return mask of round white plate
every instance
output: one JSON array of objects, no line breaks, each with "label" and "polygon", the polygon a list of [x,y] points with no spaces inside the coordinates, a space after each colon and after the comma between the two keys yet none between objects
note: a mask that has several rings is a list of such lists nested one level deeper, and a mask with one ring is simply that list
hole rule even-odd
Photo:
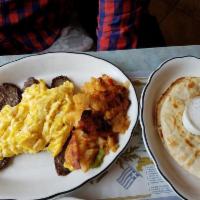
[{"label": "round white plate", "polygon": [[200,59],[193,57],[183,57],[179,58],[174,58],[169,60],[165,62],[156,70],[152,73],[146,86],[143,91],[141,98],[140,107],[141,114],[140,115],[140,120],[143,132],[143,138],[146,148],[148,151],[161,175],[166,179],[171,186],[177,193],[181,197],[186,199],[195,200],[200,199],[200,179],[190,174],[185,170],[179,166],[176,162],[169,154],[162,143],[154,125],[154,114],[155,105],[157,101],[161,95],[177,78],[185,76],[200,76]]},{"label": "round white plate", "polygon": [[[0,199],[35,199],[55,197],[55,196],[69,192],[74,190],[106,170],[116,159],[125,148],[130,140],[131,138],[132,132],[137,120],[138,114],[138,104],[134,88],[131,83],[129,88],[131,104],[128,113],[131,122],[129,127],[125,134],[121,135],[119,141],[119,147],[117,151],[106,156],[100,168],[92,169],[85,173],[80,170],[75,171],[64,177],[59,177],[55,170],[53,158],[49,154],[45,152],[34,155],[23,155],[15,157],[13,164],[4,170],[0,172]],[[0,68],[0,83],[7,82],[14,83],[22,87],[24,82],[27,78],[32,76],[38,79],[43,79],[50,83],[53,78],[60,75],[66,75],[78,86],[89,80],[92,77],[98,77],[104,74],[110,75],[112,77],[116,80],[122,82],[126,82],[130,80],[115,66],[108,62],[88,55],[77,53],[47,53],[18,60],[5,65]]]}]

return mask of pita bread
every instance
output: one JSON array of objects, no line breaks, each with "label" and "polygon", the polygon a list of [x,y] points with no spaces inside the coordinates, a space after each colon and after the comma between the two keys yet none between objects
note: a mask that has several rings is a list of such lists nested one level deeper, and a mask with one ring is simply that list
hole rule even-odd
[{"label": "pita bread", "polygon": [[192,134],[185,129],[182,122],[182,117],[186,104],[193,98],[200,95],[200,77],[183,77],[176,80],[167,90],[160,98],[156,106],[156,125],[160,136],[165,146],[171,155],[177,162],[181,166],[192,174],[200,178],[200,136]]}]

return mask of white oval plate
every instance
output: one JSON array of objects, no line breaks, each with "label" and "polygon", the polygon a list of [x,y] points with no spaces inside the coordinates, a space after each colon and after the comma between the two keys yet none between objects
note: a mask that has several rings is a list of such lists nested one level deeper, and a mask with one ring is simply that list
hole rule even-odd
[{"label": "white oval plate", "polygon": [[[132,132],[137,120],[138,114],[138,104],[134,88],[131,83],[129,88],[131,104],[128,113],[131,122],[129,127],[125,134],[121,135],[119,139],[119,147],[117,151],[106,156],[100,168],[92,169],[85,173],[79,170],[75,171],[64,177],[59,177],[56,173],[53,159],[49,154],[45,152],[34,155],[23,155],[15,157],[13,164],[1,172],[0,173],[0,199],[8,199],[13,198],[20,199],[32,199],[49,198],[72,191],[98,175],[107,169],[116,159],[125,148],[130,140],[131,138]],[[35,56],[27,57],[7,64],[0,68],[0,83],[7,82],[14,83],[22,87],[24,82],[27,78],[32,76],[38,79],[43,79],[50,83],[53,78],[60,75],[66,75],[78,86],[82,85],[85,81],[89,81],[91,77],[98,77],[104,74],[110,75],[112,77],[116,80],[122,82],[126,82],[130,80],[116,67],[110,63],[103,60],[88,55],[77,53],[48,53]]]},{"label": "white oval plate", "polygon": [[148,82],[144,89],[141,97],[140,108],[140,120],[143,132],[143,140],[148,151],[161,175],[166,179],[171,186],[177,193],[181,197],[187,199],[192,199],[196,200],[200,198],[200,191],[199,187],[200,183],[200,179],[190,174],[185,170],[179,166],[167,151],[162,143],[154,125],[154,118],[153,113],[155,108],[155,104],[163,92],[169,87],[171,83],[175,81],[177,78],[185,76],[200,76],[200,59],[193,57],[183,57],[179,58],[173,58],[163,63],[158,69],[154,71],[150,77]]}]

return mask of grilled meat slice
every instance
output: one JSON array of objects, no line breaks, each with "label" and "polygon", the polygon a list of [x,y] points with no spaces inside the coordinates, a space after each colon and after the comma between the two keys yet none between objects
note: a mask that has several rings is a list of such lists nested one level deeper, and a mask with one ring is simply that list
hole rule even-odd
[{"label": "grilled meat slice", "polygon": [[39,81],[33,77],[29,77],[24,83],[24,88],[22,89],[24,89],[33,85],[34,84],[40,83],[39,82]]},{"label": "grilled meat slice", "polygon": [[66,81],[70,81],[70,79],[66,76],[57,76],[59,77],[55,77],[52,81],[51,86],[51,88],[57,87],[61,85]]}]

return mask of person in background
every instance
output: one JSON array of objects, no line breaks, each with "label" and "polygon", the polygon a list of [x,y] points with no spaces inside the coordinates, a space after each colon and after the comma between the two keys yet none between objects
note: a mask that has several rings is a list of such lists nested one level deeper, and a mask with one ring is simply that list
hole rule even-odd
[{"label": "person in background", "polygon": [[[29,53],[41,51],[51,46],[54,42],[59,36],[61,32],[61,28],[65,26],[68,22],[61,19],[64,15],[66,20],[67,18],[69,8],[65,10],[63,5],[66,5],[65,0],[1,0],[0,3],[0,54],[10,54]],[[71,5],[68,3],[69,6]]]},{"label": "person in background", "polygon": [[[138,38],[138,30],[140,23],[141,16],[143,8],[142,4],[142,0],[89,0],[85,1],[77,0],[0,0],[0,54],[12,54],[29,53],[42,51],[50,47],[60,36],[63,28],[70,24],[70,19],[75,15],[76,17],[75,11],[77,11],[77,19],[79,19],[82,25],[92,38],[96,40],[97,50],[111,50],[133,48],[137,48]],[[96,36],[95,33],[95,28],[96,30]]]},{"label": "person in background", "polygon": [[143,9],[143,5],[141,0],[99,0],[99,14],[98,18],[97,37],[98,38],[97,43],[97,50],[108,50],[125,49],[136,48],[138,43],[138,32]]}]

